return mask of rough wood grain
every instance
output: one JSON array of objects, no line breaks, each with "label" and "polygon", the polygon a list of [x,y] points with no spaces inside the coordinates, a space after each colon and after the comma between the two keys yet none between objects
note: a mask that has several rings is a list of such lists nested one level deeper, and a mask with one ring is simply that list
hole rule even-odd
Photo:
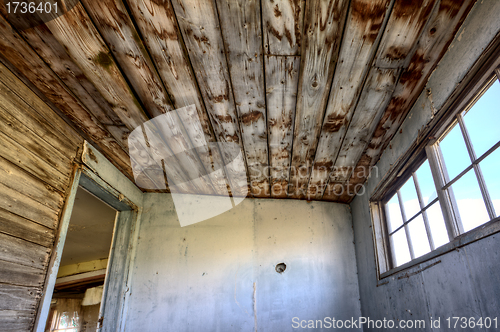
[{"label": "rough wood grain", "polygon": [[20,193],[25,195],[55,211],[59,211],[62,206],[63,198],[62,194],[46,183],[34,177],[19,167],[8,161],[2,157],[0,157],[0,183]]},{"label": "rough wood grain", "polygon": [[393,8],[388,22],[378,49],[374,64],[377,68],[400,68],[405,65],[405,62],[408,56],[412,51],[437,1],[438,0],[424,0],[419,2],[411,1],[396,1]]},{"label": "rough wood grain", "polygon": [[0,259],[0,283],[5,283],[33,287],[40,287],[43,285],[45,274],[43,270],[38,269],[4,261]]},{"label": "rough wood grain", "polygon": [[292,169],[290,173],[289,190],[289,195],[294,198],[304,198],[317,143],[334,71],[336,65],[348,7],[348,1],[340,0],[329,0],[327,1],[306,1],[300,70],[295,121],[292,161]]},{"label": "rough wood grain", "polygon": [[2,298],[2,301],[0,301],[0,310],[35,310],[37,302],[40,296],[40,290],[37,288],[23,286],[4,284],[0,283],[0,298]]},{"label": "rough wood grain", "polygon": [[217,5],[225,51],[226,52],[234,97],[249,176],[251,192],[254,197],[270,197],[268,163],[268,147],[266,106],[264,80],[264,68],[262,52],[262,41],[260,7],[260,0],[217,0]]},{"label": "rough wood grain", "polygon": [[[165,87],[171,99],[173,106],[177,111],[190,140],[197,151],[207,173],[221,157],[218,150],[210,150],[210,143],[215,141],[215,137],[212,131],[209,119],[200,94],[198,90],[196,80],[183,46],[182,39],[170,1],[166,0],[152,2],[141,0],[127,0],[128,4],[135,21],[144,39],[145,44],[154,62]],[[210,179],[216,193],[221,194],[227,193],[226,183],[225,179],[217,174],[211,174]],[[192,113],[191,109],[186,107],[195,107],[196,114]]]},{"label": "rough wood grain", "polygon": [[286,198],[287,194],[293,135],[293,124],[295,117],[295,109],[297,97],[298,77],[300,62],[300,57],[272,56],[265,56],[266,82],[266,89],[268,116],[269,140],[269,150],[271,171],[271,193],[272,197]]},{"label": "rough wood grain", "polygon": [[39,224],[3,209],[0,209],[0,232],[32,242],[48,248],[52,247],[54,240],[54,230]]},{"label": "rough wood grain", "polygon": [[0,208],[4,209],[11,212],[45,226],[49,228],[54,229],[57,224],[58,218],[58,212],[51,209],[45,205],[34,200],[0,183]]},{"label": "rough wood grain", "polygon": [[364,82],[367,75],[382,31],[382,25],[389,10],[390,0],[355,0],[351,2],[342,44],[340,50],[339,59],[333,81],[324,119],[322,124],[321,133],[308,186],[308,196],[320,200],[342,143],[343,138],[348,128]]},{"label": "rough wood grain", "polygon": [[43,270],[47,265],[49,256],[49,249],[39,245],[20,239],[0,233],[0,260],[23,265],[30,267],[41,269]]},{"label": "rough wood grain", "polygon": [[266,54],[273,55],[300,55],[300,47],[301,43],[304,13],[305,0],[262,0],[262,20],[263,24],[262,31],[264,38],[264,50]]},{"label": "rough wood grain", "polygon": [[4,332],[9,332],[30,331],[34,322],[35,316],[33,311],[9,310],[0,310],[0,330]]},{"label": "rough wood grain", "polygon": [[[112,159],[117,167],[130,177],[132,177],[132,173],[128,156],[117,142],[102,126],[99,122],[89,111],[85,109],[75,97],[68,92],[67,88],[63,85],[59,79],[46,65],[33,50],[12,28],[8,22],[0,14],[0,32],[4,38],[0,38],[0,53],[6,58],[42,92],[56,106],[97,144],[101,147],[106,154]],[[62,122],[54,112],[52,110],[44,112],[43,116],[48,120],[54,118],[53,123]],[[33,93],[27,92],[22,95],[35,98],[37,98]],[[26,86],[20,82],[20,89],[27,90]],[[65,124],[61,124],[58,130],[65,130]],[[67,135],[68,139],[73,136]]]},{"label": "rough wood grain", "polygon": [[[226,58],[223,52],[224,46],[219,25],[215,3],[211,1],[196,0],[192,1],[182,0],[173,0],[172,2],[194,71],[217,139],[221,143],[234,143],[244,152],[239,129]],[[227,151],[221,151],[223,160],[227,163],[226,168],[232,189],[240,188],[239,192],[233,192],[233,195],[246,196],[248,189],[231,183],[237,181],[242,173],[247,174],[246,164],[237,165],[228,163],[231,154]]]},{"label": "rough wood grain", "polygon": [[[437,64],[444,54],[456,33],[474,4],[474,0],[465,1],[461,3],[449,0],[441,0],[437,9],[433,12],[425,29],[418,42],[418,46],[411,59],[409,65],[402,74],[392,98],[367,147],[357,165],[357,169],[372,167],[377,163],[381,155],[404,120]],[[367,176],[361,172],[354,172],[348,186],[353,187],[366,181]],[[345,202],[350,202],[353,197],[343,196],[339,199]]]}]

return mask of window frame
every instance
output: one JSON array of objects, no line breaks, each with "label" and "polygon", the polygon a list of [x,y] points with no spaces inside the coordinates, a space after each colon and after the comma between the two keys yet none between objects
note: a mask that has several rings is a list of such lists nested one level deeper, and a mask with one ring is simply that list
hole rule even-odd
[{"label": "window frame", "polygon": [[[500,141],[478,158],[475,154],[469,135],[463,121],[463,116],[497,79],[500,83],[500,40],[497,38],[491,47],[487,49],[448,99],[440,110],[421,133],[412,148],[403,155],[380,182],[370,199],[370,207],[372,218],[372,228],[378,281],[389,276],[434,258],[500,231],[500,217],[496,217],[491,198],[488,193],[479,163],[497,149],[500,149]],[[429,227],[418,186],[418,180],[414,182],[419,202],[420,211],[408,221],[403,214],[403,223],[409,244],[411,261],[394,268],[394,256],[389,234],[386,204],[396,194],[402,210],[400,189],[427,159],[436,186],[438,205],[440,202],[450,242],[436,249],[432,244],[432,237],[429,233]],[[451,185],[473,169],[477,179],[490,221],[483,224],[465,233]],[[439,144],[446,135],[457,123],[465,140],[468,153],[472,163],[450,181],[444,163]],[[414,259],[409,233],[406,229],[409,222],[416,218],[420,213],[423,217],[427,235],[430,241],[431,252]],[[436,203],[436,199],[431,203],[427,204],[426,209]]]}]

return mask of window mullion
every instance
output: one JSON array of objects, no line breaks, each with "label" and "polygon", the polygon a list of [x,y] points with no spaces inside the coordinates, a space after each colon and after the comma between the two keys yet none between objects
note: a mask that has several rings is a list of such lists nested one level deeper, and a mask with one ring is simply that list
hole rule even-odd
[{"label": "window mullion", "polygon": [[444,189],[443,188],[447,182],[448,176],[440,151],[438,144],[436,143],[425,148],[438,196],[446,226],[448,232],[449,240],[451,241],[456,237],[463,233],[463,228],[458,209],[453,193],[452,188]]},{"label": "window mullion", "polygon": [[475,162],[477,158],[473,147],[471,139],[463,119],[462,113],[458,113],[457,117],[466,145],[476,175],[484,202],[486,206],[489,216],[490,220],[495,218],[496,216],[493,204],[491,198],[487,189],[485,181],[479,165]]},{"label": "window mullion", "polygon": [[499,81],[500,83],[500,69],[498,68],[496,68],[495,71],[497,78]]},{"label": "window mullion", "polygon": [[425,207],[418,180],[417,174],[413,173],[412,175],[417,194],[418,199],[420,207],[421,212],[422,210],[422,215],[429,243],[431,250],[435,250],[434,242],[430,229],[428,217],[426,212],[424,209]]},{"label": "window mullion", "polygon": [[398,200],[402,217],[403,221],[404,228],[407,240],[408,246],[410,251],[410,255],[412,260],[415,258],[413,246],[407,222],[406,214],[404,209],[402,197],[399,189],[397,192]]}]

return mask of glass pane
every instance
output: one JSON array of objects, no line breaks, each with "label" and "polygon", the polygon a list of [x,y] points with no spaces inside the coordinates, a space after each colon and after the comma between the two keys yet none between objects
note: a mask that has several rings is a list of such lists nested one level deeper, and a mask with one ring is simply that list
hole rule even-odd
[{"label": "glass pane", "polygon": [[432,176],[431,170],[427,159],[419,168],[416,172],[417,177],[420,189],[424,203],[424,206],[426,206],[433,200],[437,197],[436,188]]},{"label": "glass pane", "polygon": [[449,242],[449,239],[442,212],[441,207],[439,201],[434,204],[426,210],[427,216],[429,221],[429,225],[434,243],[436,249],[437,248]]},{"label": "glass pane", "polygon": [[479,157],[500,140],[500,131],[497,126],[500,122],[500,84],[497,79],[495,82],[464,116],[464,121],[468,130],[476,155],[476,157]]},{"label": "glass pane", "polygon": [[401,229],[389,237],[392,243],[393,252],[393,256],[395,260],[395,266],[399,266],[411,260],[411,258],[409,250],[406,236],[404,228]]},{"label": "glass pane", "polygon": [[397,195],[394,195],[389,201],[386,205],[386,212],[388,215],[389,233],[390,233],[402,225],[403,223],[399,205]]},{"label": "glass pane", "polygon": [[472,163],[469,156],[462,133],[458,124],[457,123],[454,127],[445,137],[440,143],[440,147],[442,152],[447,171],[449,176],[449,180],[453,179]]},{"label": "glass pane", "polygon": [[464,229],[464,233],[490,220],[483,200],[474,170],[470,170],[452,186],[453,191],[456,199],[460,215]]},{"label": "glass pane", "polygon": [[425,226],[422,215],[420,215],[408,224],[409,232],[410,236],[412,240],[412,244],[415,256],[415,258],[419,257],[431,251],[429,242],[425,228]]},{"label": "glass pane", "polygon": [[407,220],[409,220],[420,211],[420,206],[418,200],[416,189],[413,179],[413,177],[410,177],[400,190],[406,215]]},{"label": "glass pane", "polygon": [[494,206],[495,212],[497,217],[500,216],[500,177],[499,173],[500,157],[500,148],[497,148],[494,152],[487,157],[479,164],[481,168],[489,194]]}]

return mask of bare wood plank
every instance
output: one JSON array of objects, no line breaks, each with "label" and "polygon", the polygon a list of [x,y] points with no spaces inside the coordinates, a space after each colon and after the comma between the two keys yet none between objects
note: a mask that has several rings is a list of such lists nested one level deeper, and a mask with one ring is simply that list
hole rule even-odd
[{"label": "bare wood plank", "polygon": [[[218,150],[211,151],[209,144],[215,141],[215,137],[211,129],[210,122],[197,86],[196,80],[192,71],[187,54],[185,53],[175,15],[170,1],[165,0],[152,2],[141,0],[127,0],[128,4],[135,21],[144,39],[144,43],[147,47],[165,87],[172,101],[173,107],[177,109],[178,114],[193,145],[196,149],[206,171],[212,169],[214,164],[221,158]],[[217,178],[217,174],[211,174],[210,179],[217,194],[223,194],[227,191],[225,178],[221,177]],[[196,115],[187,106],[196,108]]]},{"label": "bare wood plank", "polygon": [[50,249],[11,236],[0,233],[0,260],[23,265],[30,267],[41,269],[43,269],[47,266]]},{"label": "bare wood plank", "polygon": [[40,296],[40,289],[38,288],[14,285],[4,284],[0,283],[0,298],[2,299],[0,302],[0,310],[25,310],[27,311],[36,309],[37,302]]},{"label": "bare wood plank", "polygon": [[58,220],[58,212],[51,209],[45,205],[34,200],[0,183],[0,207],[6,210],[28,219],[52,229],[54,229]]},{"label": "bare wood plank", "polygon": [[300,58],[296,57],[276,56],[265,56],[266,82],[266,88],[268,115],[269,139],[269,149],[271,172],[271,193],[272,197],[286,198],[287,194],[293,135],[293,124],[295,117],[295,109],[297,97],[298,77],[300,62]]},{"label": "bare wood plank", "polygon": [[148,119],[121,73],[104,41],[88,16],[82,4],[78,3],[68,12],[49,21],[45,24],[34,28],[40,30],[46,27],[63,47],[71,58],[82,70],[85,75],[94,85],[112,107],[114,111],[129,128],[133,129],[139,126]]},{"label": "bare wood plank", "polygon": [[[214,2],[198,0],[193,1],[179,0],[173,0],[172,2],[192,64],[217,140],[222,143],[235,143],[243,151],[240,132],[238,126],[233,94],[225,56],[223,52],[224,47]],[[237,181],[242,172],[247,175],[246,164],[239,165],[229,164],[231,153],[222,150],[222,157],[226,164],[226,168],[230,182]],[[246,196],[248,189],[240,187],[239,192],[233,192],[233,195]],[[232,184],[232,189],[239,188]]]},{"label": "bare wood plank", "polygon": [[0,146],[0,155],[11,163],[20,167],[29,173],[47,183],[61,192],[65,191],[69,177],[61,173],[46,161],[35,153],[29,150],[29,147],[24,147],[16,142],[6,135],[0,132],[0,140],[2,143]]},{"label": "bare wood plank", "polygon": [[[65,156],[57,149],[44,140],[43,138],[37,135],[21,122],[20,122],[9,114],[8,110],[13,103],[11,103],[0,96],[0,131],[18,144],[21,145],[35,154],[46,163],[62,174],[62,179],[67,180],[71,171],[72,157],[76,154],[76,150],[69,156]],[[0,89],[0,95],[2,92],[0,87]]]},{"label": "bare wood plank", "polygon": [[39,224],[3,209],[0,209],[0,232],[26,240],[40,245],[49,248],[53,245],[55,231],[45,226]]},{"label": "bare wood plank", "polygon": [[46,183],[28,173],[21,168],[8,161],[2,157],[0,157],[0,183],[17,191],[50,208],[55,211],[58,211],[62,206],[63,198],[63,194],[57,191],[52,187]]},{"label": "bare wood plank", "polygon": [[251,192],[254,197],[270,197],[269,176],[267,169],[268,164],[267,125],[263,59],[262,54],[262,42],[260,8],[260,0],[241,0],[235,1],[217,0],[217,8],[219,12],[220,21],[225,50],[227,54],[229,69],[234,96],[249,175]]},{"label": "bare wood plank", "polygon": [[373,66],[369,74],[355,112],[351,120],[349,128],[346,133],[344,140],[335,164],[337,171],[332,172],[329,177],[335,181],[345,182],[351,174],[345,179],[344,174],[339,171],[343,168],[355,166],[360,158],[369,137],[371,137],[394,91],[397,80],[399,76],[399,70],[395,69],[379,69]]},{"label": "bare wood plank", "polygon": [[33,287],[41,287],[43,284],[45,276],[44,270],[37,269],[32,267],[21,265],[0,260],[0,283],[5,283],[24,286]]},{"label": "bare wood plank", "polygon": [[[67,89],[58,78],[16,32],[12,28],[8,22],[0,14],[0,32],[4,38],[0,39],[0,52],[47,97],[71,120],[96,143],[100,146],[103,150],[114,162],[117,167],[121,169],[130,177],[132,177],[129,158],[116,141],[100,124],[98,120],[84,108],[76,98],[69,93]],[[56,119],[58,116],[52,112],[47,112],[43,115],[48,121],[50,117]],[[53,120],[56,123],[63,120]]]},{"label": "bare wood plank", "polygon": [[[404,120],[437,64],[444,54],[456,33],[474,4],[474,0],[459,2],[448,0],[441,0],[437,10],[433,12],[426,29],[418,41],[418,46],[411,59],[408,67],[402,74],[392,98],[367,147],[358,163],[357,168],[369,168],[375,165]],[[356,171],[348,184],[352,187],[365,182],[367,175]],[[342,196],[341,201],[349,202],[353,198],[348,196]]]},{"label": "bare wood plank", "polygon": [[294,133],[294,139],[292,159],[292,168],[289,184],[289,196],[296,198],[304,198],[305,192],[316,148],[334,71],[336,65],[348,7],[348,1],[340,0],[331,0],[327,1],[307,1],[304,22],[304,31],[301,55],[301,61]]},{"label": "bare wood plank", "polygon": [[355,0],[351,3],[336,71],[333,82],[314,162],[308,187],[308,195],[320,200],[342,143],[343,138],[348,128],[359,96],[364,82],[369,70],[377,45],[377,41],[380,37],[384,20],[389,11],[390,0]]},{"label": "bare wood plank", "polygon": [[4,332],[9,332],[30,331],[34,322],[35,316],[34,310],[20,311],[22,310],[0,310],[0,330]]},{"label": "bare wood plank", "polygon": [[412,51],[437,1],[438,0],[425,0],[420,2],[410,1],[396,1],[395,3],[378,49],[374,65],[379,68],[399,68],[403,66],[408,56]]},{"label": "bare wood plank", "polygon": [[262,0],[262,15],[264,42],[264,49],[266,54],[275,55],[300,55],[300,47],[301,43],[304,13],[304,0]]}]

